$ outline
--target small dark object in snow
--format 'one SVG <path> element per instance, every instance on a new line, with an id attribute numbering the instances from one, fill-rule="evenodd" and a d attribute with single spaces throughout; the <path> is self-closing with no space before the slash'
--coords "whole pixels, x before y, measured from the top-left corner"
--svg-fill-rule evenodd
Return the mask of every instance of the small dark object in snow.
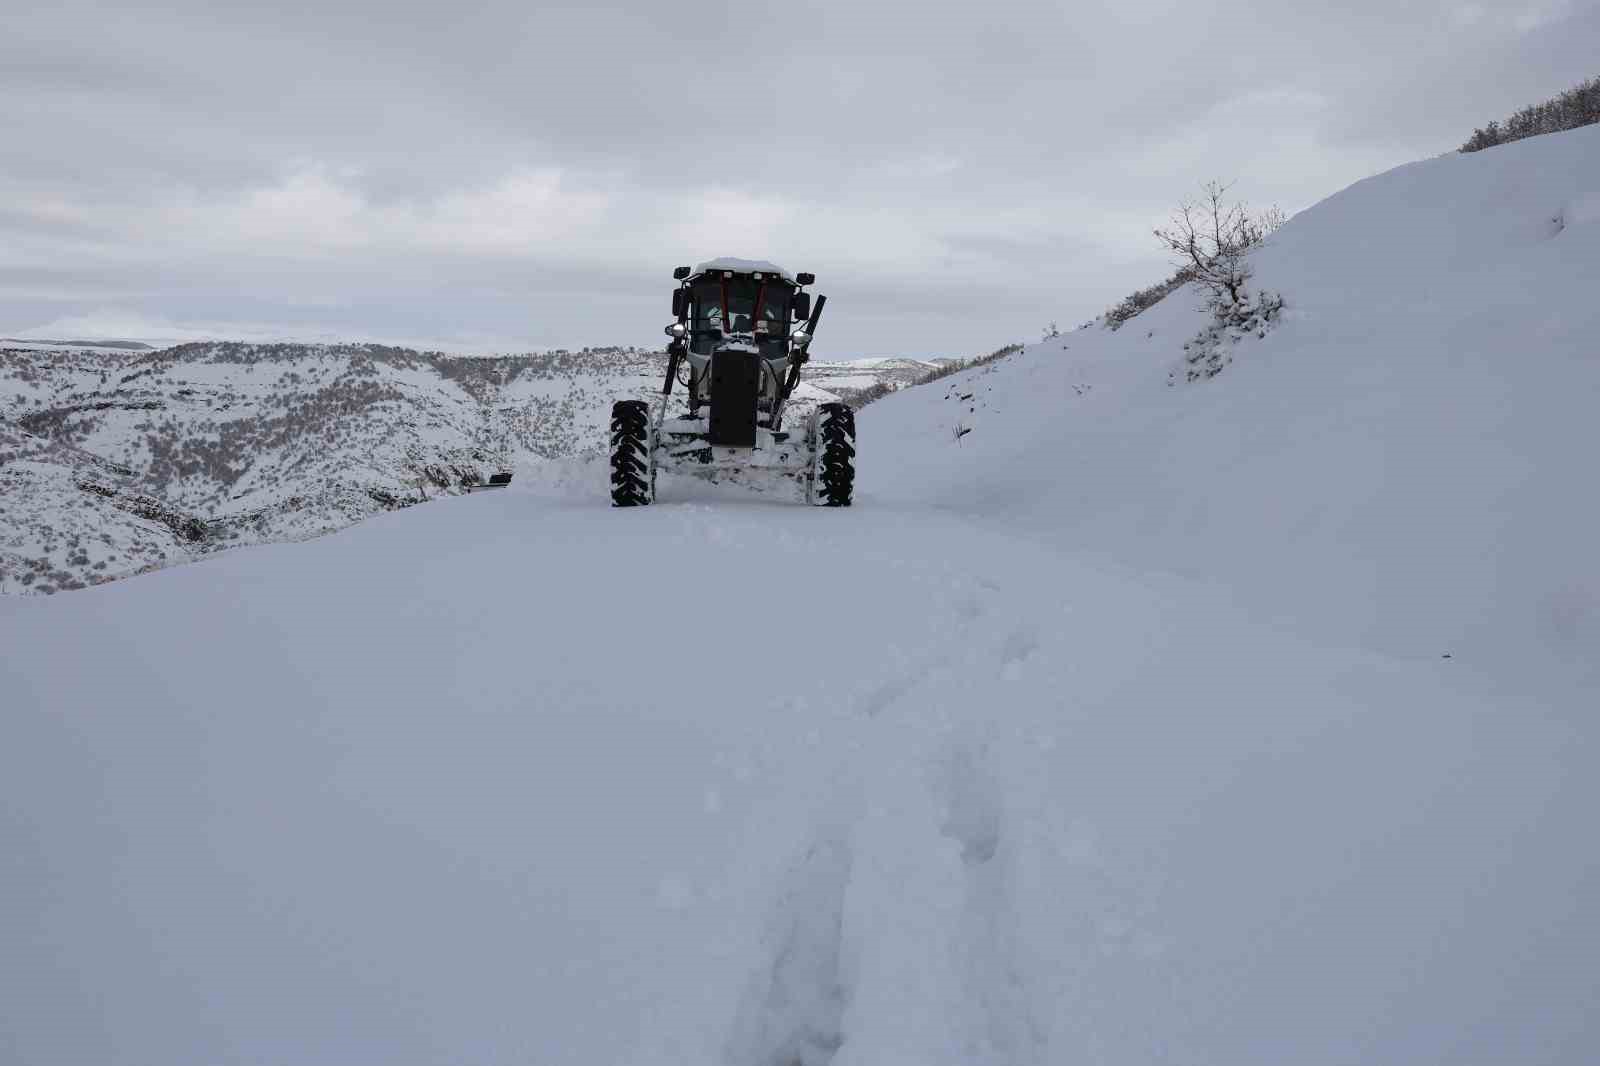
<path id="1" fill-rule="evenodd" d="M 498 472 L 490 476 L 487 482 L 466 485 L 468 493 L 506 487 L 510 484 L 513 475 L 509 472 Z"/>

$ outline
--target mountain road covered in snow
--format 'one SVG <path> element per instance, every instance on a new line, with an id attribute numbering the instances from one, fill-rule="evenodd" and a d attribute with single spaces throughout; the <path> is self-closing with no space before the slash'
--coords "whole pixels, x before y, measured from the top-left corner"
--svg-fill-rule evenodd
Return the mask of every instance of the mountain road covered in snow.
<path id="1" fill-rule="evenodd" d="M 970 1064 L 1586 1063 L 1600 1044 L 1595 763 L 1600 591 L 1591 559 L 1598 512 L 1576 489 L 1592 472 L 1599 321 L 1573 264 L 1600 264 L 1600 227 L 1573 210 L 1559 235 L 1538 223 L 1597 173 L 1600 127 L 1419 164 L 1364 182 L 1295 218 L 1258 257 L 1258 281 L 1286 294 L 1282 323 L 1236 341 L 1216 378 L 1184 382 L 1184 347 L 1206 317 L 1183 291 L 1113 332 L 1096 324 L 862 409 L 855 506 L 810 509 L 782 496 L 663 477 L 655 506 L 609 508 L 602 457 L 523 462 L 512 488 L 411 506 L 307 542 L 243 547 L 198 562 L 55 596 L 1 599 L 0 1057 L 23 1064 L 460 1063 L 907 1066 Z M 1437 237 L 1497 204 L 1492 278 Z M 1416 228 L 1394 271 L 1437 279 L 1431 301 L 1398 299 L 1374 241 Z"/>

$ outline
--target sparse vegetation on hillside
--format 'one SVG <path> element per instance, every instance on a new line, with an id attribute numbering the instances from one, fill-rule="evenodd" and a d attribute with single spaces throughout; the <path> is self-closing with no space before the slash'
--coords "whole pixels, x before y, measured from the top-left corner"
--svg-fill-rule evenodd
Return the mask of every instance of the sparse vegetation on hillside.
<path id="1" fill-rule="evenodd" d="M 1579 84 L 1553 98 L 1521 109 L 1502 122 L 1492 121 L 1485 127 L 1477 129 L 1459 150 L 1468 153 L 1535 136 L 1578 128 L 1600 122 L 1600 75 Z"/>
<path id="2" fill-rule="evenodd" d="M 1114 331 L 1125 322 L 1158 303 L 1193 278 L 1186 269 L 1180 269 L 1159 284 L 1135 291 L 1105 313 L 1104 324 Z"/>
<path id="3" fill-rule="evenodd" d="M 1250 271 L 1243 257 L 1284 224 L 1287 216 L 1275 206 L 1253 213 L 1245 203 L 1228 201 L 1227 194 L 1231 186 L 1215 180 L 1203 185 L 1204 195 L 1200 200 L 1181 202 L 1168 225 L 1154 230 L 1155 236 L 1174 257 L 1175 272 L 1161 282 L 1130 294 L 1102 315 L 1102 323 L 1113 331 L 1190 282 L 1199 281 L 1208 294 L 1211 308 L 1223 303 L 1236 306 L 1244 295 Z"/>

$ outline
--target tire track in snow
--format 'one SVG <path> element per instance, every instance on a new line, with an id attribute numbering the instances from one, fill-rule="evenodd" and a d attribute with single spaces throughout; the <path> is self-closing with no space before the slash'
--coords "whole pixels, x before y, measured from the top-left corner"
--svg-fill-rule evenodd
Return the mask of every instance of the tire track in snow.
<path id="1" fill-rule="evenodd" d="M 988 742 L 968 737 L 956 743 L 941 770 L 940 793 L 946 807 L 942 833 L 959 844 L 963 871 L 963 906 L 953 938 L 963 964 L 961 978 L 973 1014 L 963 1035 L 962 1061 L 970 1063 L 1023 1064 L 1042 1061 L 1044 1034 L 1032 1016 L 1028 975 L 1018 949 L 1020 937 L 1011 886 L 1017 871 L 1000 787 L 989 764 L 990 750 Z"/>
<path id="2" fill-rule="evenodd" d="M 1043 1031 L 1034 1019 L 1011 887 L 1017 868 L 1008 841 L 1007 815 L 979 707 L 984 688 L 1016 678 L 1040 647 L 1039 628 L 996 607 L 1003 587 L 986 579 L 955 580 L 934 649 L 913 659 L 902 656 L 890 673 L 848 702 L 853 711 L 837 722 L 847 732 L 848 776 L 860 782 L 860 810 L 840 812 L 804 846 L 775 910 L 768 960 L 754 975 L 734 1019 L 729 1061 L 740 1066 L 861 1066 L 898 1053 L 925 1062 L 1025 1064 L 1043 1061 Z"/>
<path id="3" fill-rule="evenodd" d="M 842 1020 L 847 1001 L 841 961 L 844 901 L 854 859 L 848 838 L 837 830 L 820 833 L 803 851 L 790 870 L 788 886 L 775 909 L 772 923 L 770 963 L 754 976 L 736 1015 L 728 1061 L 746 1066 L 827 1066 L 843 1043 Z"/>

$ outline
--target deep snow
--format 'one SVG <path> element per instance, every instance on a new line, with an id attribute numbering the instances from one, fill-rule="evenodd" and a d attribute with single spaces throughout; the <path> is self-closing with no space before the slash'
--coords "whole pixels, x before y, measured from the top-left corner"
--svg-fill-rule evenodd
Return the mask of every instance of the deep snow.
<path id="1" fill-rule="evenodd" d="M 1183 292 L 1113 333 L 1093 326 L 863 410 L 858 506 L 833 512 L 665 479 L 658 507 L 612 512 L 594 462 L 529 465 L 512 489 L 411 508 L 314 542 L 243 549 L 202 563 L 43 600 L 0 600 L 0 697 L 4 702 L 0 1044 L 17 1063 L 725 1063 L 735 1066 L 998 1063 L 1588 1063 L 1600 1046 L 1596 810 L 1597 512 L 1590 493 L 1600 314 L 1581 296 L 1600 265 L 1600 229 L 1578 209 L 1541 237 L 1537 220 L 1581 202 L 1600 178 L 1600 128 L 1407 167 L 1351 188 L 1293 221 L 1257 259 L 1258 280 L 1289 298 L 1289 318 L 1207 383 L 1166 385 L 1201 317 Z M 1468 252 L 1448 235 L 1465 225 L 1486 245 Z"/>

